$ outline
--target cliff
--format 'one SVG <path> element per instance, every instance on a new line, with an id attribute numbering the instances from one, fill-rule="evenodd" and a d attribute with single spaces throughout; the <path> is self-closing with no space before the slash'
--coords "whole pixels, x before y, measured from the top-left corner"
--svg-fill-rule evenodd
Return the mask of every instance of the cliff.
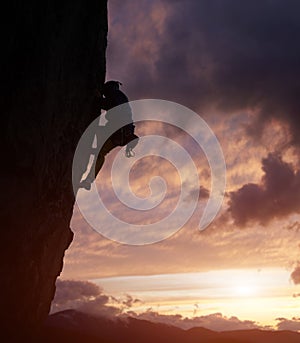
<path id="1" fill-rule="evenodd" d="M 95 90 L 101 88 L 105 78 L 105 55 L 107 31 L 107 0 L 20 1 L 12 0 L 3 9 L 5 20 L 2 32 L 1 81 L 2 136 L 1 153 L 2 157 L 1 170 L 1 270 L 1 334 L 13 337 L 16 333 L 21 336 L 35 331 L 47 316 L 55 290 L 55 281 L 62 269 L 64 252 L 72 241 L 72 233 L 69 226 L 74 204 L 74 196 L 72 188 L 72 161 L 77 142 L 85 129 L 97 115 L 95 99 Z"/>

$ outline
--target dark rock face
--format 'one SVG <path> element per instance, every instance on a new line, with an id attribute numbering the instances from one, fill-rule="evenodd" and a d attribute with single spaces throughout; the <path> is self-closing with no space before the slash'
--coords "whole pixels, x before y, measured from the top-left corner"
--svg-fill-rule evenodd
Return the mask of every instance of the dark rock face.
<path id="1" fill-rule="evenodd" d="M 18 1 L 11 0 L 2 13 L 6 17 L 1 45 L 1 78 L 2 141 L 1 148 L 2 161 L 1 192 L 1 283 L 1 333 L 16 333 L 32 332 L 47 316 L 55 290 L 55 281 L 62 269 L 64 252 L 72 241 L 72 234 L 69 225 L 73 210 L 74 198 L 72 187 L 72 159 L 78 140 L 85 129 L 98 114 L 95 99 L 95 89 L 100 90 L 105 78 L 105 55 L 107 31 L 107 0 Z"/>

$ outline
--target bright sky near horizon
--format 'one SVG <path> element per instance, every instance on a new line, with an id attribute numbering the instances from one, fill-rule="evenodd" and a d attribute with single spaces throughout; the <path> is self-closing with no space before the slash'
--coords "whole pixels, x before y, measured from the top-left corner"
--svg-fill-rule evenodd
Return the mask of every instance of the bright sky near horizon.
<path id="1" fill-rule="evenodd" d="M 300 282 L 300 170 L 299 149 L 300 145 L 299 88 L 300 66 L 295 57 L 299 55 L 299 45 L 295 44 L 299 36 L 299 3 L 260 1 L 223 1 L 109 0 L 109 29 L 107 59 L 107 78 L 123 81 L 122 89 L 131 100 L 151 98 L 174 101 L 194 110 L 204 118 L 220 142 L 227 166 L 226 191 L 222 208 L 214 222 L 202 233 L 196 228 L 209 195 L 211 178 L 209 166 L 205 157 L 192 140 L 167 127 L 149 123 L 136 126 L 137 135 L 162 134 L 188 149 L 189 153 L 195 162 L 203 192 L 195 213 L 179 232 L 164 241 L 150 245 L 138 246 L 123 245 L 105 238 L 91 229 L 75 205 L 71 227 L 75 233 L 74 241 L 66 254 L 62 279 L 89 280 L 103 287 L 105 293 L 117 297 L 128 295 L 139 300 L 127 309 L 139 313 L 149 310 L 163 314 L 180 314 L 190 317 L 221 313 L 225 316 L 232 316 L 266 325 L 275 325 L 277 318 L 292 321 L 293 329 L 300 330 L 299 306 Z M 148 157 L 136 162 L 130 175 L 130 185 L 137 196 L 149 197 L 149 180 L 159 174 L 168 185 L 166 199 L 154 211 L 130 212 L 119 203 L 112 191 L 111 167 L 119 149 L 115 149 L 107 158 L 96 182 L 100 196 L 111 212 L 123 220 L 147 224 L 162 218 L 174 208 L 181 185 L 177 172 L 169 162 L 155 157 Z M 110 229 L 111 220 L 103 216 L 100 225 Z M 97 212 L 94 202 L 89 209 Z M 139 145 L 135 156 L 139 159 Z"/>
<path id="2" fill-rule="evenodd" d="M 179 313 L 187 317 L 191 317 L 216 313 L 221 313 L 227 317 L 236 316 L 240 319 L 245 320 L 252 318 L 264 325 L 275 325 L 279 312 L 283 317 L 288 316 L 298 317 L 299 313 L 299 300 L 292 296 L 300 292 L 300 286 L 292 284 L 289 271 L 277 268 L 271 268 L 262 270 L 248 269 L 216 270 L 207 272 L 193 273 L 163 274 L 144 276 L 125 276 L 90 280 L 102 287 L 104 292 L 114 297 L 121 298 L 128 294 L 137 299 L 143 299 L 129 310 L 139 313 L 145 312 L 150 308 L 154 311 L 163 314 L 174 314 Z"/>

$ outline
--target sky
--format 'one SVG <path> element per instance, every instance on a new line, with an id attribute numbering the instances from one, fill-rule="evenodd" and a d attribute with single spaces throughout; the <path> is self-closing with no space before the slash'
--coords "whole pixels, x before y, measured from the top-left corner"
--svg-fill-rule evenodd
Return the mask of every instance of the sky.
<path id="1" fill-rule="evenodd" d="M 221 209 L 210 225 L 204 231 L 198 231 L 199 221 L 213 192 L 212 178 L 213 173 L 206 154 L 195 142 L 200 125 L 186 125 L 186 133 L 161 122 L 140 122 L 136 124 L 136 132 L 141 138 L 149 135 L 162 136 L 184 148 L 195 165 L 200 186 L 192 181 L 191 174 L 175 145 L 142 139 L 136 148 L 136 156 L 128 161 L 118 147 L 106 157 L 105 164 L 97 178 L 95 186 L 109 212 L 100 211 L 86 190 L 79 193 L 102 233 L 121 232 L 123 224 L 113 219 L 112 214 L 126 223 L 146 226 L 156 222 L 161 231 L 175 232 L 170 237 L 153 244 L 131 245 L 110 240 L 93 229 L 75 205 L 71 226 L 75 234 L 74 241 L 66 253 L 63 272 L 57 286 L 57 295 L 51 310 L 56 311 L 69 306 L 107 315 L 130 315 L 151 320 L 172 323 L 186 328 L 196 325 L 219 330 L 242 328 L 266 328 L 300 330 L 299 298 L 300 290 L 300 165 L 299 161 L 300 131 L 299 108 L 300 70 L 298 37 L 300 32 L 300 4 L 296 1 L 262 0 L 258 1 L 184 0 L 109 0 L 109 29 L 107 55 L 107 79 L 120 80 L 123 84 L 121 88 L 131 100 L 158 99 L 174 102 L 196 113 L 207 123 L 220 144 L 226 165 L 226 189 L 221 193 L 224 197 Z M 136 202 L 149 198 L 152 205 L 160 198 L 160 190 L 166 186 L 166 193 L 159 205 L 147 210 L 131 210 L 119 200 L 117 194 L 126 195 L 128 186 L 122 169 L 131 169 L 128 178 Z M 196 199 L 196 209 L 181 228 L 175 227 L 185 213 L 191 199 Z M 187 190 L 183 205 L 177 206 L 182 188 Z M 164 224 L 163 218 L 175 212 L 171 224 Z M 152 182 L 157 175 L 164 179 L 164 184 Z M 117 173 L 112 172 L 115 161 L 119 161 Z M 168 157 L 160 156 L 164 146 Z"/>

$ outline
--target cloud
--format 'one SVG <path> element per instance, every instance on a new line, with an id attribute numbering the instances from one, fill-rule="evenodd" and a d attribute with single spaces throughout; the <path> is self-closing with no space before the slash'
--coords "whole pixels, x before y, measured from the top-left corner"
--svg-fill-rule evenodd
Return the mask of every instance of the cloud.
<path id="1" fill-rule="evenodd" d="M 179 314 L 161 314 L 155 311 L 151 308 L 140 313 L 134 312 L 134 305 L 143 303 L 142 301 L 133 297 L 129 294 L 125 294 L 124 299 L 118 299 L 104 294 L 100 287 L 93 283 L 88 281 L 72 280 L 64 280 L 58 279 L 56 284 L 57 288 L 55 297 L 53 301 L 51 313 L 69 309 L 73 309 L 99 317 L 105 317 L 113 320 L 117 318 L 125 320 L 129 317 L 147 321 L 175 326 L 187 330 L 196 327 L 201 327 L 216 331 L 246 330 L 257 329 L 274 329 L 273 327 L 261 325 L 261 324 L 251 320 L 242 320 L 235 316 L 228 317 L 219 312 L 206 315 L 195 316 L 191 318 L 185 317 Z M 300 331 L 300 318 L 293 317 L 292 319 L 280 318 L 275 318 L 278 322 L 275 327 L 279 330 L 285 330 Z M 194 314 L 201 309 L 197 303 L 193 305 L 195 309 Z"/>
<path id="2" fill-rule="evenodd" d="M 253 321 L 245 320 L 241 320 L 236 317 L 225 317 L 221 313 L 217 313 L 190 318 L 184 317 L 179 314 L 173 315 L 163 315 L 149 309 L 142 313 L 138 314 L 131 310 L 135 304 L 141 304 L 141 300 L 134 298 L 130 294 L 126 294 L 124 299 L 116 299 L 104 294 L 100 287 L 93 283 L 88 281 L 72 280 L 64 280 L 58 279 L 56 283 L 56 293 L 52 305 L 51 313 L 69 309 L 74 309 L 97 316 L 106 317 L 111 319 L 118 318 L 126 319 L 128 316 L 153 322 L 157 322 L 180 327 L 180 328 L 187 329 L 194 327 L 204 327 L 212 330 L 221 331 L 243 329 L 248 329 L 261 328 L 261 326 Z M 198 309 L 198 304 L 195 304 L 195 309 Z"/>
<path id="3" fill-rule="evenodd" d="M 271 121 L 270 117 L 291 122 L 288 118 L 291 103 L 285 100 L 294 93 L 299 74 L 294 57 L 299 49 L 293 32 L 286 34 L 299 28 L 297 10 L 300 4 L 294 2 L 266 1 L 241 3 L 237 1 L 185 1 L 143 0 L 135 1 L 109 0 L 109 35 L 107 57 L 107 77 L 123 81 L 122 89 L 132 98 L 160 98 L 178 101 L 194 109 L 206 111 L 222 144 L 228 168 L 228 190 L 233 191 L 246 184 L 254 188 L 254 196 L 261 208 L 252 202 L 250 207 L 245 198 L 249 194 L 247 185 L 235 197 L 243 202 L 233 202 L 232 207 L 235 212 L 235 220 L 264 222 L 272 216 L 272 201 L 266 204 L 261 200 L 259 191 L 264 189 L 264 182 L 261 178 L 260 161 L 274 144 L 254 145 L 244 133 L 244 128 L 253 118 L 251 135 L 261 132 L 263 125 L 269 125 L 268 144 L 275 137 L 273 127 L 282 128 Z M 200 234 L 197 228 L 198 222 L 197 213 L 178 234 L 165 242 L 142 248 L 123 246 L 105 239 L 88 227 L 87 223 L 74 212 L 72 229 L 75 233 L 75 239 L 70 249 L 66 253 L 66 262 L 63 273 L 64 277 L 90 279 L 102 276 L 162 273 L 237 267 L 274 266 L 282 265 L 282 261 L 298 259 L 290 255 L 298 253 L 297 238 L 292 231 L 280 230 L 287 222 L 272 222 L 272 237 L 258 225 L 253 226 L 251 232 L 235 232 L 236 228 L 229 213 L 222 213 L 209 228 Z M 108 207 L 123 219 L 129 218 L 134 223 L 148 223 L 168 215 L 177 196 L 171 192 L 155 213 L 128 213 L 111 197 L 111 174 L 105 170 L 113 159 L 116 150 L 109 155 L 98 179 L 100 183 L 99 193 Z M 169 175 L 172 182 L 174 174 L 166 164 L 150 163 L 142 159 L 134 170 L 133 189 L 141 196 L 147 196 L 149 190 L 145 176 L 152 175 L 161 165 L 161 170 Z M 164 133 L 158 122 L 152 126 L 148 123 L 139 129 L 143 133 Z M 101 218 L 100 225 L 104 227 L 112 225 L 108 219 Z M 268 212 L 266 216 L 259 213 L 260 208 Z M 165 135 L 174 137 L 173 131 L 169 130 Z M 200 151 L 195 148 L 192 152 L 196 156 Z M 210 107 L 216 107 L 219 111 L 210 111 Z M 209 182 L 202 184 L 209 190 Z M 204 164 L 198 160 L 200 170 Z M 243 259 L 238 258 L 242 251 Z M 171 182 L 170 189 L 175 188 Z M 199 216 L 202 209 L 199 205 Z"/>
<path id="4" fill-rule="evenodd" d="M 87 300 L 91 298 L 94 298 L 98 296 L 102 293 L 101 289 L 95 284 L 91 282 L 85 281 L 65 280 L 57 279 L 56 284 L 56 291 L 55 296 L 53 302 L 58 305 L 65 304 L 69 302 L 80 300 Z"/>
<path id="5" fill-rule="evenodd" d="M 252 225 L 250 230 L 237 230 L 228 211 L 225 216 L 221 214 L 208 229 L 201 232 L 197 231 L 198 217 L 194 218 L 183 228 L 171 238 L 157 244 L 139 247 L 119 244 L 105 238 L 89 227 L 75 206 L 72 228 L 75 234 L 74 240 L 70 249 L 66 251 L 65 262 L 62 277 L 66 279 L 96 279 L 102 277 L 129 275 L 163 274 L 183 272 L 194 272 L 235 268 L 257 268 L 282 266 L 283 260 L 286 264 L 299 258 L 299 233 L 295 230 L 288 230 L 289 224 L 298 221 L 300 217 L 276 220 L 273 223 L 271 232 L 258 225 Z M 109 221 L 101 223 L 109 226 Z M 242 252 L 243 259 L 240 258 Z"/>
<path id="6" fill-rule="evenodd" d="M 101 288 L 93 282 L 77 280 L 65 280 L 57 279 L 56 284 L 56 292 L 52 303 L 51 312 L 52 313 L 69 309 L 75 309 L 80 311 L 98 316 L 113 318 L 119 315 L 133 306 L 141 303 L 141 300 L 135 298 L 128 294 L 125 294 L 124 299 L 117 299 L 111 296 L 104 294 Z"/>
<path id="7" fill-rule="evenodd" d="M 141 300 L 133 298 L 131 295 L 127 294 L 126 295 L 126 299 L 122 301 L 122 303 L 125 307 L 126 308 L 131 308 L 133 305 L 141 303 Z"/>
<path id="8" fill-rule="evenodd" d="M 300 170 L 294 171 L 293 166 L 283 161 L 281 157 L 275 154 L 270 154 L 262 160 L 262 169 L 264 173 L 260 184 L 250 183 L 246 184 L 236 191 L 230 193 L 229 210 L 231 213 L 236 225 L 243 226 L 248 222 L 255 221 L 264 225 L 276 218 L 282 218 L 294 213 L 300 213 Z"/>
<path id="9" fill-rule="evenodd" d="M 55 296 L 52 303 L 51 309 L 51 313 L 62 311 L 68 309 L 75 309 L 93 314 L 109 317 L 114 316 L 120 313 L 120 309 L 116 307 L 109 305 L 110 297 L 104 294 L 103 293 L 100 287 L 93 283 L 88 281 L 72 280 L 65 280 L 57 279 L 56 284 L 56 291 Z"/>
<path id="10" fill-rule="evenodd" d="M 287 330 L 296 331 L 300 331 L 300 318 L 293 317 L 292 319 L 281 318 L 277 318 L 275 319 L 279 322 L 276 325 L 277 329 L 280 330 Z"/>
<path id="11" fill-rule="evenodd" d="M 130 312 L 129 315 L 139 319 L 147 320 L 153 322 L 164 323 L 164 324 L 177 326 L 183 329 L 189 329 L 195 327 L 203 327 L 211 330 L 218 331 L 243 330 L 250 329 L 260 329 L 264 327 L 253 321 L 247 320 L 241 320 L 234 316 L 230 317 L 223 316 L 221 313 L 215 313 L 207 315 L 198 316 L 191 318 L 184 317 L 178 314 L 174 315 L 166 315 L 160 314 L 149 309 L 149 310 L 143 313 L 139 314 L 133 313 L 135 312 Z"/>
<path id="12" fill-rule="evenodd" d="M 184 200 L 184 201 L 188 202 L 192 201 L 191 202 L 198 198 L 200 202 L 200 200 L 206 200 L 209 198 L 210 192 L 208 189 L 203 186 L 200 186 L 200 190 L 198 189 L 192 189 L 189 193 Z"/>
<path id="13" fill-rule="evenodd" d="M 298 221 L 296 221 L 292 223 L 288 225 L 287 225 L 286 229 L 288 230 L 292 230 L 296 232 L 299 232 L 300 230 L 300 222 Z"/>
<path id="14" fill-rule="evenodd" d="M 296 284 L 300 284 L 300 264 L 299 262 L 291 274 L 291 278 L 295 285 Z M 296 295 L 299 296 L 299 295 L 300 294 Z"/>
<path id="15" fill-rule="evenodd" d="M 111 0 L 109 4 L 111 15 L 108 51 L 108 75 L 112 78 L 118 77 L 122 80 L 129 95 L 135 98 L 159 98 L 173 100 L 192 108 L 207 111 L 211 108 L 217 108 L 223 113 L 250 111 L 256 117 L 247 131 L 253 136 L 260 136 L 272 118 L 287 123 L 291 134 L 290 143 L 300 145 L 300 103 L 298 94 L 300 69 L 299 59 L 300 47 L 297 43 L 300 31 L 298 14 L 300 7 L 300 3 L 291 0 L 281 1 L 238 2 L 234 0 L 222 1 L 197 0 L 183 1 L 143 0 L 126 4 L 120 0 Z"/>

